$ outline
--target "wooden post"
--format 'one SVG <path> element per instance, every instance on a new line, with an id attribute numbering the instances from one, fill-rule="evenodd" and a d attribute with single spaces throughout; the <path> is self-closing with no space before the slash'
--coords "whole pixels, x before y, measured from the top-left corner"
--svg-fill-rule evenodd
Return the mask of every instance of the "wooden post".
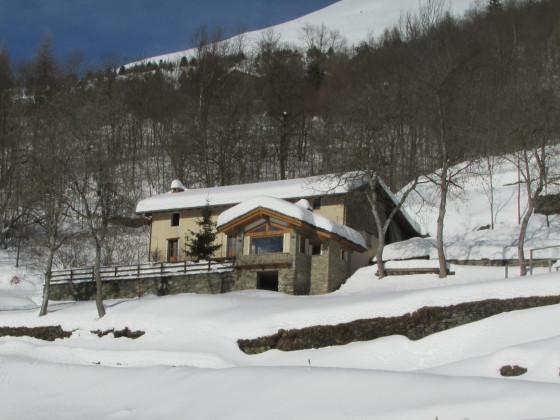
<path id="1" fill-rule="evenodd" d="M 208 262 L 208 272 L 210 272 L 211 268 L 211 260 L 209 257 Z"/>
<path id="2" fill-rule="evenodd" d="M 115 266 L 114 273 L 114 277 L 116 278 L 117 276 L 118 266 Z"/>
<path id="3" fill-rule="evenodd" d="M 163 262 L 161 262 L 160 265 L 160 274 L 163 275 Z"/>
<path id="4" fill-rule="evenodd" d="M 140 264 L 138 264 L 137 269 L 137 276 L 139 279 L 140 275 Z"/>
<path id="5" fill-rule="evenodd" d="M 530 250 L 530 275 L 533 275 L 533 250 Z"/>
<path id="6" fill-rule="evenodd" d="M 548 262 L 548 271 L 550 274 L 552 267 L 552 259 L 549 259 Z"/>
<path id="7" fill-rule="evenodd" d="M 184 264 L 184 273 L 186 273 L 187 269 L 187 262 L 185 259 Z"/>
<path id="8" fill-rule="evenodd" d="M 508 276 L 508 266 L 506 263 L 505 268 L 505 277 L 507 280 Z"/>
<path id="9" fill-rule="evenodd" d="M 73 270 L 71 267 L 70 272 L 70 281 L 74 280 L 73 279 Z"/>

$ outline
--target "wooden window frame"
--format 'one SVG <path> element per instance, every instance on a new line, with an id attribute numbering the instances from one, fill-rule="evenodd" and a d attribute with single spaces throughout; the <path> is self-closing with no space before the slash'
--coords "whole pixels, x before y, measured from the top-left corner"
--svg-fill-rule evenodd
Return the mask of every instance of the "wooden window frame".
<path id="1" fill-rule="evenodd" d="M 288 227 L 266 220 L 266 221 L 256 226 L 245 233 L 245 235 L 249 240 L 249 254 L 253 256 L 253 246 L 252 242 L 253 238 L 274 237 L 283 237 L 286 233 L 290 233 L 290 229 Z M 258 230 L 264 225 L 266 226 L 266 230 L 263 232 L 255 232 Z M 280 230 L 270 230 L 271 225 Z"/>

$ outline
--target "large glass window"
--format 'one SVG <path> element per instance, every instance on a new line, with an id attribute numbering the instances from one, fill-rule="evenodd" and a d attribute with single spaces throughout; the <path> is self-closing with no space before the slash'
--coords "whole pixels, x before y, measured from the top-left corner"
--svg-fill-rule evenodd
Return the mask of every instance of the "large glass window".
<path id="1" fill-rule="evenodd" d="M 281 236 L 255 237 L 251 237 L 251 253 L 254 254 L 277 253 L 283 252 L 283 242 L 284 238 L 282 234 Z"/>
<path id="2" fill-rule="evenodd" d="M 269 220 L 265 220 L 263 224 L 257 226 L 245 233 L 251 242 L 251 254 L 281 253 L 284 249 L 284 234 L 289 232 L 288 226 L 283 226 Z"/>

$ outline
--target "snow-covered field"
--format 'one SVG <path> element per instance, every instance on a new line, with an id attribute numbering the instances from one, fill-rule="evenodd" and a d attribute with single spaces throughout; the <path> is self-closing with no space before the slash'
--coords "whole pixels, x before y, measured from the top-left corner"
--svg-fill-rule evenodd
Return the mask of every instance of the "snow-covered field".
<path id="1" fill-rule="evenodd" d="M 52 303 L 47 317 L 37 317 L 41 286 L 35 276 L 15 286 L 8 281 L 13 271 L 4 252 L 0 290 L 0 326 L 59 325 L 74 332 L 70 338 L 48 342 L 30 338 L 0 337 L 0 417 L 9 419 L 46 418 L 269 418 L 273 419 L 302 418 L 457 419 L 501 419 L 560 418 L 560 352 L 560 309 L 554 306 L 507 313 L 433 335 L 415 342 L 398 335 L 371 341 L 321 349 L 290 352 L 273 351 L 251 356 L 241 353 L 235 340 L 270 334 L 281 328 L 292 328 L 320 324 L 332 324 L 361 318 L 400 315 L 427 305 L 444 305 L 481 299 L 542 295 L 560 295 L 560 273 L 540 274 L 527 278 L 503 279 L 503 268 L 451 266 L 456 275 L 443 280 L 433 275 L 396 277 L 376 280 L 374 266 L 360 270 L 340 291 L 325 296 L 297 297 L 262 291 L 246 291 L 213 296 L 187 294 L 164 297 L 146 296 L 139 299 L 106 301 L 107 315 L 98 320 L 93 302 Z M 136 340 L 95 335 L 90 331 L 125 328 L 147 332 Z M 519 378 L 501 378 L 499 368 L 507 364 L 525 366 L 529 371 Z"/>

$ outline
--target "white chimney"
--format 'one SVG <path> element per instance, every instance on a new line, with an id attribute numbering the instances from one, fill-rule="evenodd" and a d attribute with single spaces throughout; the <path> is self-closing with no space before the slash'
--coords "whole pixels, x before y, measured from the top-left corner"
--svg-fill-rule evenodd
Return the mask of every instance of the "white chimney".
<path id="1" fill-rule="evenodd" d="M 184 191 L 186 189 L 181 182 L 182 181 L 175 179 L 177 180 L 173 180 L 171 184 L 171 191 L 172 193 L 176 193 Z"/>

